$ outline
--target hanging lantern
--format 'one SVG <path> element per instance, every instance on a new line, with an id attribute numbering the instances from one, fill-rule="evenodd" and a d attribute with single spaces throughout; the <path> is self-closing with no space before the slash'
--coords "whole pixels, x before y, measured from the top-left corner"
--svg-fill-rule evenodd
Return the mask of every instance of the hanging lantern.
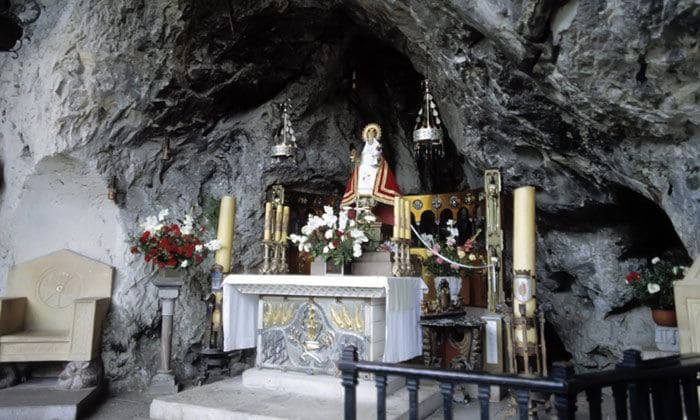
<path id="1" fill-rule="evenodd" d="M 428 79 L 422 82 L 424 90 L 423 101 L 416 120 L 416 124 L 413 133 L 413 138 L 414 150 L 418 158 L 423 158 L 428 159 L 444 157 L 443 134 L 441 121 L 437 107 L 430 92 Z"/>
<path id="2" fill-rule="evenodd" d="M 292 112 L 291 102 L 288 100 L 281 104 L 283 124 L 279 133 L 276 137 L 277 143 L 272 147 L 271 156 L 275 158 L 285 158 L 294 157 L 297 149 L 295 134 L 291 124 L 290 116 Z"/>

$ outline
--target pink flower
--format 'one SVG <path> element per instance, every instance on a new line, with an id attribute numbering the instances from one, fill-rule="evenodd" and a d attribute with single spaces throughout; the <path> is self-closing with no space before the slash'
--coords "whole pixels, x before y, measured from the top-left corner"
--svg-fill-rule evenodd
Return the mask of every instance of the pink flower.
<path id="1" fill-rule="evenodd" d="M 448 238 L 446 242 L 448 246 L 454 246 L 456 242 L 456 240 L 455 239 L 451 237 L 452 238 Z"/>
<path id="2" fill-rule="evenodd" d="M 435 253 L 440 252 L 441 248 L 439 244 L 438 245 L 437 243 L 433 245 L 432 251 Z"/>
<path id="3" fill-rule="evenodd" d="M 458 270 L 459 268 L 459 266 L 453 263 L 449 266 L 454 270 Z"/>
<path id="4" fill-rule="evenodd" d="M 443 264 L 444 262 L 445 261 L 441 258 L 439 256 L 436 260 L 436 263 L 439 264 Z"/>
<path id="5" fill-rule="evenodd" d="M 474 245 L 474 241 L 470 239 L 466 241 L 464 245 L 464 250 L 465 252 L 469 252 L 473 247 Z"/>

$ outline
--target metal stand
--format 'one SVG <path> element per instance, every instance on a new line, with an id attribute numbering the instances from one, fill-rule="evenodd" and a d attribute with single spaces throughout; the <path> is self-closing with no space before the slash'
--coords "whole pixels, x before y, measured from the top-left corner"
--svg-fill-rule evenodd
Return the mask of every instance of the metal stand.
<path id="1" fill-rule="evenodd" d="M 230 376 L 230 369 L 229 365 L 231 356 L 235 352 L 224 352 L 223 347 L 222 314 L 223 294 L 223 275 L 222 271 L 223 267 L 215 265 L 211 273 L 212 281 L 211 287 L 212 291 L 207 300 L 207 318 L 209 321 L 208 337 L 205 336 L 207 346 L 200 351 L 204 366 L 204 371 L 196 380 L 197 385 L 201 385 L 207 382 L 209 379 Z"/>

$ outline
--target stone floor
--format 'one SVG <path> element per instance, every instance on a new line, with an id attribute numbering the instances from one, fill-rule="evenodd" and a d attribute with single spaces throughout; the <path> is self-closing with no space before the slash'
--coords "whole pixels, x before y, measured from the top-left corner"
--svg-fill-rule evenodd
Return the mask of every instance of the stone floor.
<path id="1" fill-rule="evenodd" d="M 143 392 L 130 392 L 109 396 L 87 419 L 114 420 L 132 419 L 141 420 L 149 418 L 149 411 L 152 397 Z M 479 404 L 475 399 L 468 403 L 454 403 L 453 415 L 455 419 L 466 419 L 479 418 Z M 503 420 L 516 418 L 515 413 L 510 400 L 507 398 L 500 402 L 490 404 L 491 419 Z M 608 395 L 603 397 L 603 419 L 614 419 L 612 400 Z M 584 419 L 588 418 L 587 404 L 583 395 L 579 396 L 577 418 Z M 542 419 L 555 418 L 553 410 L 548 412 L 541 409 L 538 418 Z M 441 409 L 429 416 L 427 420 L 438 420 L 443 418 L 443 413 Z M 211 396 L 211 398 L 220 398 L 220 396 Z M 187 387 L 191 389 L 195 387 Z"/>

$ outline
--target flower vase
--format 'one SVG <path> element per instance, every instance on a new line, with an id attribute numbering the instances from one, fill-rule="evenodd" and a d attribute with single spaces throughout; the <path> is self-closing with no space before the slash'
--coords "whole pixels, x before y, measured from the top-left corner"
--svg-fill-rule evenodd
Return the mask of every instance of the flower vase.
<path id="1" fill-rule="evenodd" d="M 675 327 L 677 324 L 676 314 L 675 310 L 652 309 L 652 317 L 656 324 L 660 326 L 671 327 Z"/>
<path id="2" fill-rule="evenodd" d="M 351 270 L 351 265 L 349 262 L 344 264 L 337 264 L 332 260 L 330 259 L 325 262 L 325 275 L 341 275 L 350 274 Z"/>

